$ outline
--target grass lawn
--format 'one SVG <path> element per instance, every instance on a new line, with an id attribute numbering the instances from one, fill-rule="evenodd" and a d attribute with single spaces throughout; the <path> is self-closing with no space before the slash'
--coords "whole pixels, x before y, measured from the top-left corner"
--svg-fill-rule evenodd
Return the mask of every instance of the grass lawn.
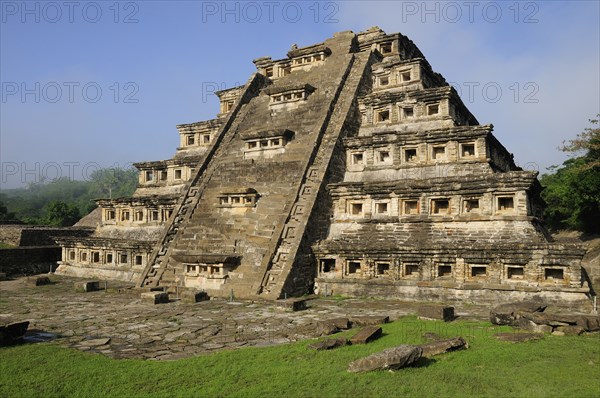
<path id="1" fill-rule="evenodd" d="M 330 351 L 315 352 L 306 348 L 312 341 L 262 348 L 246 348 L 176 361 L 113 360 L 98 354 L 90 354 L 64 348 L 52 343 L 32 344 L 0 349 L 0 397 L 46 397 L 69 396 L 90 397 L 99 396 L 122 397 L 148 396 L 173 397 L 346 397 L 445 397 L 488 396 L 509 397 L 600 397 L 600 335 L 558 337 L 549 335 L 541 340 L 515 344 L 494 340 L 493 333 L 513 330 L 507 327 L 498 327 L 482 322 L 457 321 L 447 324 L 434 321 L 421 321 L 411 316 L 383 326 L 384 336 L 375 342 L 362 346 L 349 346 Z M 432 331 L 447 337 L 462 336 L 471 344 L 468 350 L 448 353 L 423 362 L 418 366 L 393 372 L 383 371 L 352 375 L 346 371 L 348 362 L 402 343 L 423 343 L 422 333 Z"/>

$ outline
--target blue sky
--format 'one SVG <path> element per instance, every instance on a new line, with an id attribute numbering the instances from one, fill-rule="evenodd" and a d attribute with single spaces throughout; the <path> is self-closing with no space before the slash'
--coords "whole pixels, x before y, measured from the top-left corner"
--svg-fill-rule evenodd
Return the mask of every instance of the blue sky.
<path id="1" fill-rule="evenodd" d="M 402 32 L 415 42 L 435 69 L 457 88 L 467 106 L 482 124 L 493 123 L 496 135 L 521 166 L 542 171 L 567 159 L 556 147 L 588 126 L 587 120 L 600 113 L 600 1 L 447 1 L 257 1 L 245 2 L 197 1 L 30 1 L 0 1 L 0 6 L 0 79 L 2 86 L 0 109 L 0 160 L 2 164 L 1 188 L 11 188 L 45 177 L 70 176 L 82 180 L 99 167 L 126 166 L 133 162 L 171 158 L 179 141 L 175 125 L 213 118 L 219 110 L 214 88 L 225 88 L 244 83 L 255 69 L 252 60 L 264 55 L 282 59 L 293 43 L 302 46 L 321 42 L 339 30 L 360 31 L 376 25 L 389 33 Z"/>

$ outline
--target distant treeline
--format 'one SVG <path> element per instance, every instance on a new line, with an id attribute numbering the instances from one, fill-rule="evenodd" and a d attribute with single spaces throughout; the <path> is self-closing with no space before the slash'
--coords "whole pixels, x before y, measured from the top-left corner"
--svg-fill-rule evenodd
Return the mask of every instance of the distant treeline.
<path id="1" fill-rule="evenodd" d="M 560 166 L 551 167 L 553 173 L 541 176 L 540 181 L 543 187 L 542 196 L 546 203 L 544 218 L 551 230 L 577 230 L 587 233 L 596 234 L 600 233 L 600 139 L 599 114 L 596 119 L 589 120 L 592 126 L 585 129 L 576 138 L 563 143 L 561 150 L 576 156 L 566 161 Z"/>
<path id="2" fill-rule="evenodd" d="M 93 210 L 96 206 L 94 199 L 107 198 L 130 197 L 136 188 L 138 180 L 138 171 L 134 169 L 108 168 L 95 171 L 87 181 L 70 180 L 66 177 L 54 180 L 50 182 L 30 183 L 27 187 L 0 191 L 0 221 L 15 221 L 30 224 L 60 226 L 70 226 Z"/>

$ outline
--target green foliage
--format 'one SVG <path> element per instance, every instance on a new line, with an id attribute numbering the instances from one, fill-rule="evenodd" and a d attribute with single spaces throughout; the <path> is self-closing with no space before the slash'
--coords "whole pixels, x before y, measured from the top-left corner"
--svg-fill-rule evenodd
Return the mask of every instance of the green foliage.
<path id="1" fill-rule="evenodd" d="M 541 196 L 546 202 L 545 219 L 551 229 L 555 230 L 562 229 L 572 229 L 590 233 L 600 233 L 600 127 L 588 127 L 574 139 L 564 144 L 562 150 L 573 154 L 583 152 L 583 155 L 566 160 L 561 167 L 553 167 L 554 173 L 544 175 L 539 179 L 544 189 Z M 598 119 L 590 120 L 593 126 L 598 125 Z"/>
<path id="2" fill-rule="evenodd" d="M 9 221 L 16 220 L 16 217 L 14 213 L 8 211 L 8 208 L 7 208 L 3 199 L 3 195 L 0 194 L 0 221 Z"/>
<path id="3" fill-rule="evenodd" d="M 97 170 L 90 177 L 90 181 L 80 181 L 61 178 L 45 183 L 30 183 L 27 187 L 2 191 L 0 206 L 0 220 L 13 218 L 20 220 L 28 224 L 56 225 L 72 225 L 76 209 L 78 214 L 77 219 L 93 210 L 96 206 L 93 199 L 114 197 L 130 197 L 136 188 L 138 178 L 136 169 L 117 169 L 113 168 Z M 6 206 L 8 215 L 3 216 L 2 203 Z M 55 201 L 61 202 L 65 206 L 49 205 Z"/>
<path id="4" fill-rule="evenodd" d="M 138 173 L 136 169 L 108 168 L 110 169 L 103 169 L 93 172 L 91 176 L 91 191 L 99 198 L 113 198 L 130 196 L 136 188 L 138 180 Z"/>
<path id="5" fill-rule="evenodd" d="M 305 397 L 461 397 L 470 396 L 587 397 L 598 396 L 600 392 L 600 348 L 597 335 L 556 337 L 548 336 L 541 340 L 516 344 L 497 341 L 493 333 L 512 330 L 482 322 L 460 321 L 449 323 L 416 320 L 413 316 L 383 326 L 384 337 L 369 344 L 349 346 L 330 351 L 315 352 L 306 348 L 312 341 L 262 348 L 244 348 L 174 361 L 112 360 L 101 355 L 84 353 L 52 344 L 36 344 L 0 349 L 0 396 L 13 397 L 47 396 L 116 397 Z M 393 372 L 381 371 L 359 374 L 348 373 L 346 369 L 351 361 L 393 346 L 424 343 L 422 336 L 427 330 L 446 337 L 463 336 L 471 346 L 468 350 L 449 353 L 421 361 L 419 365 Z"/>
<path id="6" fill-rule="evenodd" d="M 70 226 L 77 222 L 81 217 L 79 210 L 76 205 L 66 203 L 61 201 L 53 200 L 44 207 L 44 224 L 48 225 L 64 227 L 65 226 Z"/>

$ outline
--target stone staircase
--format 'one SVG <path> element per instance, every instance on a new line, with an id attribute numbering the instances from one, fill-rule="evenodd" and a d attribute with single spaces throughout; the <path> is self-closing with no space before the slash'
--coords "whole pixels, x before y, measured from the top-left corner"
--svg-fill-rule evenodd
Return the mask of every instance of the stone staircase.
<path id="1" fill-rule="evenodd" d="M 184 194 L 175 208 L 174 215 L 166 226 L 138 282 L 138 287 L 145 287 L 174 286 L 176 271 L 171 269 L 166 273 L 171 246 L 178 233 L 183 230 L 186 221 L 192 216 L 193 210 L 201 195 L 208 180 L 207 176 L 215 172 L 214 161 L 223 150 L 222 142 L 231 139 L 236 126 L 245 117 L 244 108 L 248 101 L 259 92 L 260 88 L 265 85 L 264 77 L 259 74 L 254 74 L 246 84 L 242 93 L 234 105 L 233 109 L 227 117 L 225 122 L 216 136 L 214 142 L 196 173 L 187 186 Z"/>
<path id="2" fill-rule="evenodd" d="M 347 34 L 330 40 L 327 44 L 334 49 L 332 59 L 323 67 L 325 71 L 314 70 L 295 72 L 294 80 L 313 85 L 317 90 L 308 101 L 293 109 L 273 113 L 268 95 L 259 92 L 266 82 L 256 74 L 248 83 L 218 134 L 217 139 L 175 210 L 175 215 L 163 234 L 139 283 L 139 287 L 163 287 L 168 291 L 186 285 L 190 280 L 184 269 L 186 263 L 179 263 L 181 253 L 199 258 L 210 255 L 239 257 L 239 264 L 228 271 L 227 277 L 219 288 L 212 285 L 206 289 L 212 295 L 227 296 L 235 290 L 235 297 L 261 297 L 267 299 L 306 292 L 299 285 L 307 286 L 314 277 L 315 265 L 304 262 L 310 255 L 310 243 L 306 238 L 308 224 L 313 220 L 318 196 L 324 192 L 332 157 L 344 131 L 345 123 L 356 114 L 354 110 L 358 90 L 365 77 L 370 77 L 370 62 L 377 56 L 371 52 L 351 53 L 353 36 Z M 296 134 L 283 153 L 274 158 L 246 159 L 243 149 L 245 145 L 239 133 L 249 131 L 263 131 L 285 127 Z M 256 205 L 249 209 L 233 209 L 220 207 L 218 197 L 230 189 L 253 188 L 260 196 Z M 286 83 L 284 79 L 274 83 L 284 87 Z"/>
<path id="3" fill-rule="evenodd" d="M 283 288 L 294 266 L 303 239 L 306 239 L 305 233 L 319 193 L 327 184 L 326 177 L 336 144 L 342 135 L 345 121 L 350 116 L 350 112 L 360 84 L 365 74 L 369 70 L 371 53 L 360 53 L 354 55 L 334 101 L 327 119 L 324 125 L 326 129 L 303 178 L 302 184 L 285 223 L 282 227 L 279 239 L 273 241 L 278 244 L 269 262 L 258 293 L 269 299 L 278 299 L 285 295 L 294 295 L 299 293 L 292 287 L 289 292 Z"/>

